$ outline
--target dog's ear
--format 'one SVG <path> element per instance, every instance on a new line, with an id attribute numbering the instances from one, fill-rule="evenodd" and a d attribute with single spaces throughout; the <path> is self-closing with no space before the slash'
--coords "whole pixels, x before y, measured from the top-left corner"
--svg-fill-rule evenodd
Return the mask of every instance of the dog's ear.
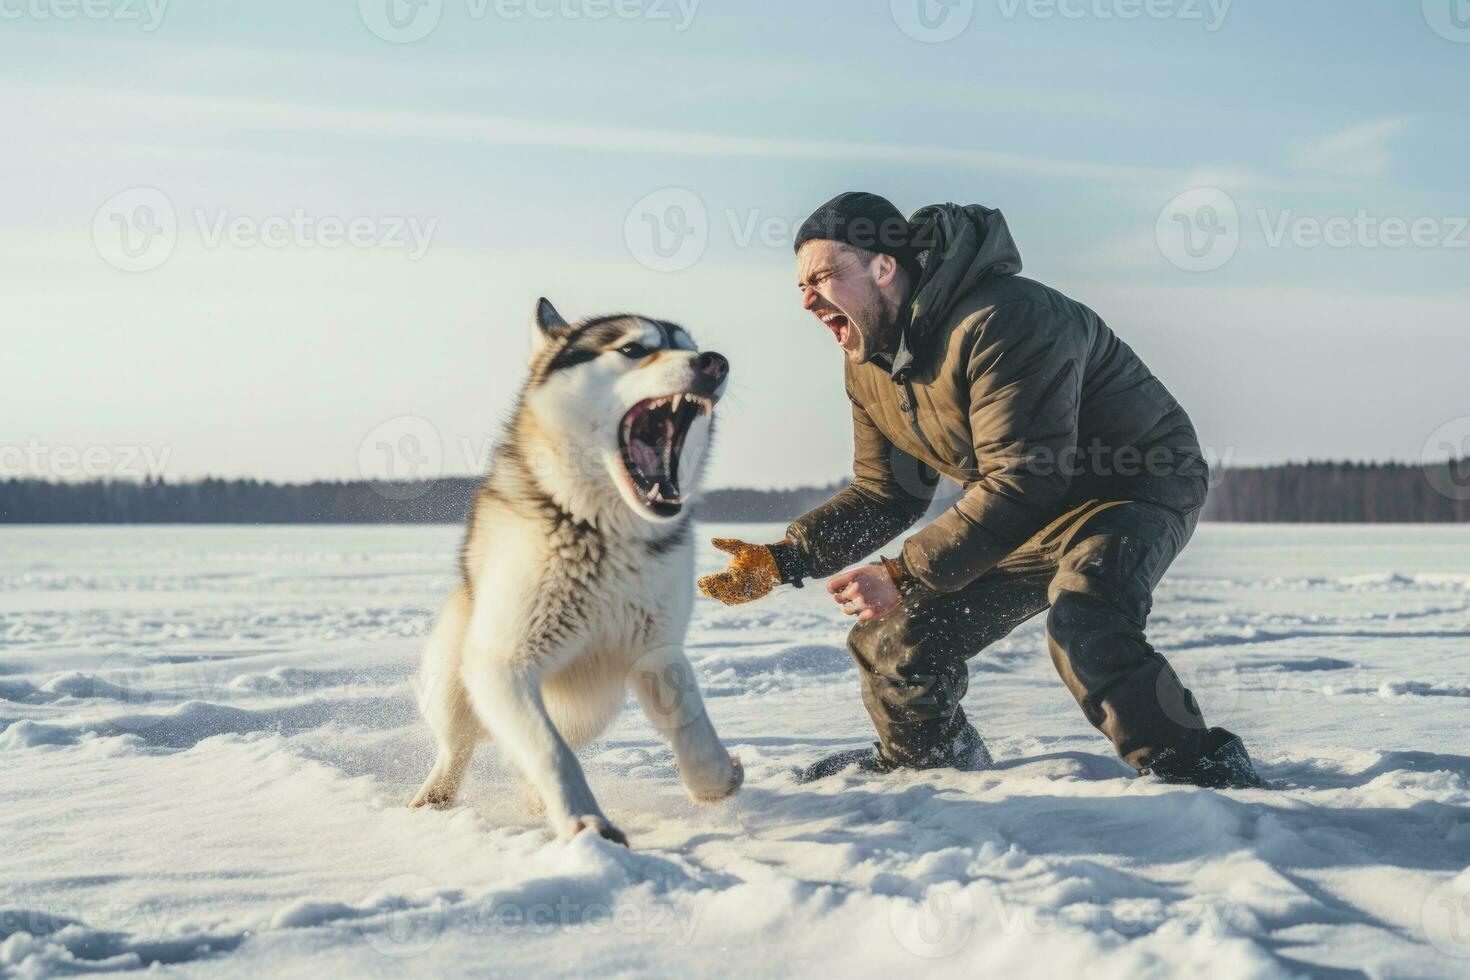
<path id="1" fill-rule="evenodd" d="M 571 326 L 559 313 L 547 298 L 543 297 L 538 300 L 534 318 L 534 328 L 532 332 L 532 343 L 533 351 L 540 350 L 545 344 L 565 337 L 571 331 Z"/>

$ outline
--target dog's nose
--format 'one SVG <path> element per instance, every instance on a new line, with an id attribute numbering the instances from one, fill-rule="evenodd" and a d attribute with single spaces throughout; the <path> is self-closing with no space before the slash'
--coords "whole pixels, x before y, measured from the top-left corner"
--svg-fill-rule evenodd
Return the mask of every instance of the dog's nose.
<path id="1" fill-rule="evenodd" d="M 719 353 L 710 351 L 701 353 L 695 361 L 696 370 L 712 379 L 716 383 L 723 381 L 729 372 L 729 361 Z"/>

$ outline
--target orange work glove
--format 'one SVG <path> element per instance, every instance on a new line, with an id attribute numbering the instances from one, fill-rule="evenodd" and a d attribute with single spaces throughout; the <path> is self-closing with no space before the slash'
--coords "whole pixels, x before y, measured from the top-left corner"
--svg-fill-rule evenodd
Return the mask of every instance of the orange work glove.
<path id="1" fill-rule="evenodd" d="M 768 594 L 782 579 L 773 553 L 768 546 L 750 544 L 737 539 L 715 538 L 711 542 L 716 548 L 733 556 L 726 571 L 702 577 L 696 582 L 702 593 L 727 605 L 734 605 L 756 600 Z"/>

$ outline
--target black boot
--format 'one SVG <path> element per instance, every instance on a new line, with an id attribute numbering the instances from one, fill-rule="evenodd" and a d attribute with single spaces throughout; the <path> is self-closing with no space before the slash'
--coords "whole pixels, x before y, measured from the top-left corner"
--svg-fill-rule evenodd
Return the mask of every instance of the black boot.
<path id="1" fill-rule="evenodd" d="M 881 754 L 881 744 L 874 742 L 871 748 L 864 748 L 845 750 L 826 757 L 807 767 L 796 770 L 796 782 L 800 784 L 808 783 L 834 775 L 850 767 L 855 767 L 859 773 L 880 774 L 890 772 L 897 767 Z"/>
<path id="2" fill-rule="evenodd" d="M 1147 767 L 1140 770 L 1140 775 L 1152 775 L 1167 783 L 1176 784 L 1190 784 L 1206 788 L 1264 788 L 1265 784 L 1257 773 L 1241 738 L 1222 728 L 1211 728 L 1205 736 L 1205 754 L 1197 759 L 1181 759 L 1174 750 L 1166 749 Z"/>
<path id="3" fill-rule="evenodd" d="M 912 763 L 898 763 L 885 753 L 881 743 L 874 743 L 872 748 L 846 750 L 827 757 L 796 773 L 797 783 L 806 783 L 835 774 L 855 765 L 860 773 L 882 774 L 905 768 L 912 769 L 952 768 L 961 771 L 978 771 L 991 768 L 993 761 L 979 733 L 972 725 L 964 723 L 946 744 L 921 753 Z"/>
<path id="4" fill-rule="evenodd" d="M 981 771 L 994 767 L 993 759 L 979 732 L 967 722 L 957 733 L 947 759 L 940 764 L 965 772 Z"/>

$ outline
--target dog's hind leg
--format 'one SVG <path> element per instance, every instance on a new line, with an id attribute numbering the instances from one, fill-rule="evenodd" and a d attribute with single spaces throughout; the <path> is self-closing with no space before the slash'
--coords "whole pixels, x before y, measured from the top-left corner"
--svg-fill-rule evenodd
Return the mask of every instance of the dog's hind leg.
<path id="1" fill-rule="evenodd" d="M 711 803 L 732 795 L 741 786 L 744 776 L 739 760 L 728 753 L 718 737 L 702 700 L 693 669 L 681 647 L 676 645 L 655 646 L 639 657 L 633 666 L 629 679 L 649 720 L 671 741 L 682 780 L 689 796 L 697 802 Z"/>
<path id="2" fill-rule="evenodd" d="M 426 649 L 417 687 L 419 707 L 439 743 L 435 766 L 410 805 L 414 808 L 428 805 L 443 809 L 454 804 L 476 744 L 486 735 L 473 710 L 461 677 L 461 650 L 468 621 L 470 604 L 467 593 L 461 588 L 444 606 Z"/>

